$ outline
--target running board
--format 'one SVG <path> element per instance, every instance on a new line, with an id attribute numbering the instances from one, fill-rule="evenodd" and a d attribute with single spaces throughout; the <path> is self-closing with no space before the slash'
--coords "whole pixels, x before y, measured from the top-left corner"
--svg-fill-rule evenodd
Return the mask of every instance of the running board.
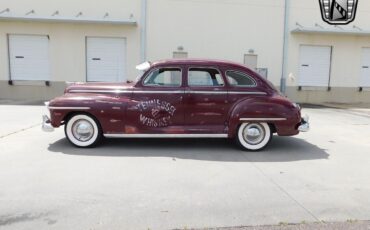
<path id="1" fill-rule="evenodd" d="M 111 138 L 228 138 L 228 134 L 104 134 L 104 137 Z"/>

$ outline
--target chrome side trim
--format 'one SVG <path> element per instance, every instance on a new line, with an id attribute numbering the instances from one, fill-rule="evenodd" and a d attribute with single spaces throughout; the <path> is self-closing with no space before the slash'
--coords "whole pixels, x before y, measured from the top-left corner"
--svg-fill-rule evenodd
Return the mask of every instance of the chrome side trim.
<path id="1" fill-rule="evenodd" d="M 73 93 L 114 93 L 118 94 L 119 93 L 130 93 L 133 91 L 125 90 L 71 90 L 68 92 Z"/>
<path id="2" fill-rule="evenodd" d="M 288 119 L 284 118 L 241 118 L 238 120 L 243 121 L 284 121 Z"/>
<path id="3" fill-rule="evenodd" d="M 200 91 L 188 90 L 190 91 L 185 91 L 185 93 L 192 94 L 216 94 L 218 95 L 223 94 L 227 94 L 227 91 Z"/>
<path id="4" fill-rule="evenodd" d="M 140 90 L 136 91 L 132 90 L 71 90 L 68 92 L 75 93 L 111 93 L 115 94 L 126 93 L 145 93 L 158 94 L 162 93 L 175 94 L 184 93 L 184 91 L 178 90 L 156 90 L 158 91 L 152 90 Z"/>
<path id="5" fill-rule="evenodd" d="M 235 91 L 200 91 L 190 90 L 186 91 L 180 90 L 156 90 L 158 91 L 152 90 L 137 90 L 139 91 L 131 90 L 71 90 L 68 92 L 73 93 L 111 93 L 115 94 L 128 93 L 133 93 L 142 94 L 146 93 L 155 94 L 166 94 L 164 93 L 173 94 L 181 94 L 185 93 L 194 94 L 214 94 L 219 95 L 226 94 L 253 95 L 267 95 L 267 93 L 265 92 L 255 92 Z"/>
<path id="6" fill-rule="evenodd" d="M 228 138 L 228 134 L 104 134 L 105 137 L 110 138 Z"/>
<path id="7" fill-rule="evenodd" d="M 49 106 L 48 109 L 57 110 L 88 110 L 92 108 L 88 107 L 61 107 Z"/>
<path id="8" fill-rule="evenodd" d="M 149 90 L 141 90 L 139 91 L 133 91 L 134 95 L 136 93 L 143 93 L 158 94 L 164 93 L 173 94 L 182 94 L 185 92 L 182 90 L 172 90 L 174 91 L 168 90 L 161 90 L 157 91 Z"/>
<path id="9" fill-rule="evenodd" d="M 262 92 L 254 92 L 236 91 L 197 91 L 191 90 L 189 91 L 185 91 L 185 93 L 196 94 L 218 94 L 216 95 L 223 94 L 234 94 L 251 95 L 265 95 L 268 93 Z"/>
<path id="10" fill-rule="evenodd" d="M 267 93 L 265 92 L 246 92 L 242 91 L 244 92 L 238 91 L 229 91 L 228 94 L 240 94 L 255 95 L 267 95 Z"/>

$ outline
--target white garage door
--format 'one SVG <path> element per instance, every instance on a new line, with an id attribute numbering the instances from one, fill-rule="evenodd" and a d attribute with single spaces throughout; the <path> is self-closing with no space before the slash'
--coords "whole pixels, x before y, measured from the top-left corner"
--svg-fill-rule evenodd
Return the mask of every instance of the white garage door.
<path id="1" fill-rule="evenodd" d="M 87 81 L 98 82 L 117 82 L 126 80 L 125 71 L 126 73 L 126 62 L 125 58 L 126 48 L 126 40 L 123 38 L 101 38 L 87 37 Z"/>
<path id="2" fill-rule="evenodd" d="M 311 46 L 302 45 L 300 48 L 300 54 L 299 77 L 299 86 L 322 86 L 327 87 L 329 83 L 330 72 L 331 58 L 331 47 L 327 46 Z"/>
<path id="3" fill-rule="evenodd" d="M 370 87 L 370 48 L 363 48 L 362 55 L 362 63 L 361 70 L 360 85 L 358 86 L 363 87 Z"/>
<path id="4" fill-rule="evenodd" d="M 49 40 L 47 36 L 29 35 L 9 35 L 9 47 L 10 69 L 11 80 L 50 80 L 49 52 Z"/>

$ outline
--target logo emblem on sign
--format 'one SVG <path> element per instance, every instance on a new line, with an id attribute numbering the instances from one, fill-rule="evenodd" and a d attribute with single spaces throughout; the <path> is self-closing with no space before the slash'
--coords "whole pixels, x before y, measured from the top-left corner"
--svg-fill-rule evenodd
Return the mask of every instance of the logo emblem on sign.
<path id="1" fill-rule="evenodd" d="M 358 2 L 358 0 L 319 0 L 321 10 L 322 18 L 324 21 L 330 24 L 335 25 L 343 25 L 348 24 L 354 21 L 355 19 Z"/>

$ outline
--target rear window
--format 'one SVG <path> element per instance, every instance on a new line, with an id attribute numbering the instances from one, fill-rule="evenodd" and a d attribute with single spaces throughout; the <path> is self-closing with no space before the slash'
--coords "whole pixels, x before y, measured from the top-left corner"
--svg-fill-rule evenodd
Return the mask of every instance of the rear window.
<path id="1" fill-rule="evenodd" d="M 245 73 L 239 71 L 235 71 L 231 70 L 230 71 L 226 71 L 226 76 L 228 81 L 230 85 L 234 86 L 247 87 L 253 87 L 257 85 L 255 81 L 252 77 Z"/>

